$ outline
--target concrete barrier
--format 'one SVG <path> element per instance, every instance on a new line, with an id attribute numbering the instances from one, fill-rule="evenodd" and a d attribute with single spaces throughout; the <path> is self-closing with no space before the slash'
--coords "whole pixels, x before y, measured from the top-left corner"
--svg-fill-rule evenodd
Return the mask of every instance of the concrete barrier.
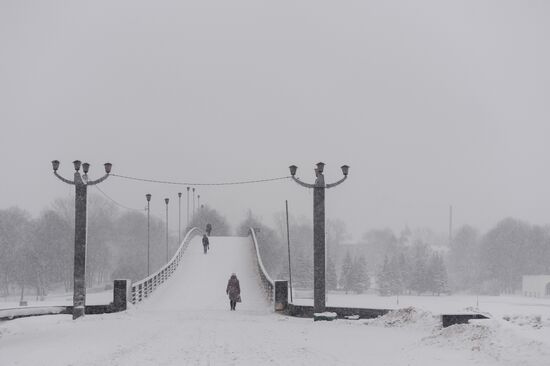
<path id="1" fill-rule="evenodd" d="M 113 295 L 112 312 L 116 312 L 123 311 L 127 309 L 127 302 L 131 300 L 131 280 L 125 279 L 118 279 L 114 280 L 113 291 Z"/>
<path id="2" fill-rule="evenodd" d="M 276 280 L 275 283 L 275 310 L 278 311 L 283 311 L 287 309 L 288 305 L 288 281 L 282 280 Z"/>
<path id="3" fill-rule="evenodd" d="M 442 325 L 443 327 L 447 327 L 456 324 L 466 324 L 472 319 L 487 319 L 489 318 L 481 314 L 444 314 L 441 316 L 442 320 Z"/>

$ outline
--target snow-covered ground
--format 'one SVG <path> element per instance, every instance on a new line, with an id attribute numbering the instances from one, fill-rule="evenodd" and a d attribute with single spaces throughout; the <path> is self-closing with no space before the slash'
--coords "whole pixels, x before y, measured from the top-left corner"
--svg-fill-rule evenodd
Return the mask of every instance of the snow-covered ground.
<path id="1" fill-rule="evenodd" d="M 407 307 L 415 307 L 438 314 L 447 313 L 451 314 L 458 313 L 476 312 L 487 313 L 500 318 L 504 316 L 515 314 L 530 315 L 539 315 L 550 319 L 550 298 L 532 298 L 520 296 L 475 296 L 467 295 L 437 296 L 417 296 L 413 295 L 399 296 L 379 296 L 374 294 L 331 293 L 327 295 L 327 306 L 397 309 Z M 300 291 L 294 291 L 294 303 L 302 305 L 312 305 L 311 293 Z"/>
<path id="2" fill-rule="evenodd" d="M 193 240 L 173 278 L 157 290 L 152 297 L 122 313 L 88 316 L 74 321 L 68 316 L 61 315 L 26 318 L 0 323 L 0 365 L 267 365 L 488 365 L 550 365 L 549 325 L 545 314 L 539 320 L 530 315 L 531 305 L 525 307 L 527 312 L 510 313 L 509 321 L 500 318 L 441 329 L 439 320 L 432 310 L 442 309 L 439 304 L 433 309 L 408 308 L 371 320 L 337 320 L 329 322 L 314 322 L 310 319 L 291 318 L 273 313 L 264 297 L 254 263 L 250 238 L 211 237 L 211 251 L 204 256 L 199 236 Z M 237 305 L 237 311 L 231 312 L 224 288 L 231 272 L 236 272 L 241 282 L 243 302 Z M 490 304 L 481 301 L 480 310 L 490 311 Z M 353 301 L 364 302 L 358 297 L 344 305 L 354 306 Z M 427 303 L 434 299 L 426 297 Z"/>
<path id="3" fill-rule="evenodd" d="M 34 296 L 26 297 L 27 305 L 28 307 L 47 306 L 64 306 L 73 305 L 73 293 L 55 293 L 47 296 L 42 300 L 37 300 Z M 87 305 L 103 305 L 108 304 L 113 301 L 113 290 L 105 290 L 107 291 L 95 292 L 86 294 L 86 301 Z M 16 308 L 19 307 L 19 298 L 16 296 L 7 299 L 0 300 L 0 309 Z"/>

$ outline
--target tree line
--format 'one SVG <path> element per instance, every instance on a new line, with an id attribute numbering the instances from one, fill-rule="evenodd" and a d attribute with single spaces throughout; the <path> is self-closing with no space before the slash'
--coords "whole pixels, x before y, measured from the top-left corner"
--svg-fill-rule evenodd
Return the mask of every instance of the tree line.
<path id="1" fill-rule="evenodd" d="M 467 293 L 490 294 L 514 293 L 521 290 L 522 275 L 550 274 L 550 226 L 538 226 L 513 218 L 505 218 L 484 234 L 470 226 L 464 226 L 455 231 L 449 243 L 449 237 L 425 228 L 410 229 L 406 228 L 397 233 L 389 229 L 376 229 L 367 231 L 358 243 L 347 244 L 349 237 L 344 222 L 337 220 L 327 220 L 326 229 L 327 261 L 326 266 L 326 281 L 328 289 L 360 293 L 370 290 L 382 295 L 415 294 L 435 294 L 463 292 Z M 252 226 L 260 228 L 258 236 L 262 258 L 271 275 L 276 278 L 288 279 L 288 257 L 286 245 L 286 223 L 284 214 L 277 215 L 274 227 L 270 227 L 250 213 L 241 230 L 243 235 L 245 227 Z M 290 223 L 292 279 L 295 288 L 312 288 L 313 280 L 312 220 L 290 216 Z"/>
<path id="2" fill-rule="evenodd" d="M 326 280 L 328 289 L 360 293 L 373 290 L 381 295 L 414 294 L 438 294 L 452 292 L 473 292 L 481 294 L 513 293 L 521 288 L 521 275 L 550 273 L 550 226 L 538 226 L 508 217 L 483 234 L 471 226 L 463 226 L 454 232 L 451 240 L 428 229 L 403 229 L 397 234 L 389 229 L 377 229 L 366 232 L 358 243 L 351 245 L 345 223 L 339 220 L 326 220 Z M 8 296 L 17 290 L 32 289 L 37 296 L 45 296 L 49 290 L 59 287 L 67 291 L 72 289 L 74 242 L 74 201 L 69 198 L 56 200 L 36 218 L 20 208 L 0 209 L 0 295 Z M 101 196 L 89 195 L 88 212 L 87 286 L 99 286 L 116 278 L 143 279 L 147 274 L 147 216 L 145 211 L 122 211 Z M 274 225 L 267 225 L 250 211 L 236 229 L 236 235 L 247 236 L 250 226 L 256 229 L 261 257 L 268 272 L 274 279 L 289 279 L 285 213 L 276 214 Z M 313 285 L 313 230 L 311 219 L 290 216 L 290 254 L 293 284 L 295 288 L 311 289 Z M 151 273 L 163 265 L 166 257 L 165 224 L 162 219 L 151 215 Z M 189 226 L 203 228 L 210 222 L 213 227 L 213 235 L 229 235 L 233 232 L 226 219 L 213 208 L 202 206 L 191 220 Z M 169 258 L 178 247 L 177 236 L 172 231 L 169 238 Z"/>
<path id="3" fill-rule="evenodd" d="M 25 291 L 42 298 L 53 290 L 71 291 L 73 283 L 74 247 L 74 198 L 56 200 L 35 218 L 25 211 L 16 207 L 0 210 L 0 296 L 7 296 L 16 294 L 23 298 Z M 121 210 L 101 196 L 88 195 L 88 213 L 86 275 L 87 287 L 102 286 L 116 278 L 127 278 L 135 281 L 145 278 L 147 274 L 147 211 Z M 150 273 L 158 270 L 166 261 L 166 256 L 172 257 L 179 246 L 177 232 L 169 231 L 168 252 L 166 246 L 166 228 L 164 220 L 152 214 L 150 220 Z M 206 222 L 212 223 L 215 235 L 228 235 L 231 229 L 222 215 L 207 206 L 202 206 L 190 222 L 190 227 L 197 226 L 204 229 Z"/>
<path id="4" fill-rule="evenodd" d="M 472 291 L 482 294 L 490 294 L 513 293 L 521 289 L 522 275 L 531 275 L 550 274 L 550 226 L 532 225 L 526 222 L 512 218 L 507 218 L 497 223 L 494 227 L 484 234 L 470 226 L 464 226 L 458 229 L 453 238 L 448 255 L 448 264 L 452 288 L 456 291 Z"/>

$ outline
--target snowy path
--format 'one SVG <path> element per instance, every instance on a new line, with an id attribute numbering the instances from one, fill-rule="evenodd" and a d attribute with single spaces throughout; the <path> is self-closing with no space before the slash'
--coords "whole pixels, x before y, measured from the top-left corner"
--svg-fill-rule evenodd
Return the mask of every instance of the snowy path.
<path id="1" fill-rule="evenodd" d="M 265 300 L 255 268 L 250 238 L 211 238 L 211 250 L 207 256 L 202 253 L 202 247 L 199 236 L 192 241 L 177 272 L 165 285 L 157 290 L 151 298 L 123 313 L 88 316 L 73 322 L 70 316 L 47 316 L 22 319 L 0 323 L 0 366 L 20 365 L 127 366 L 152 365 L 422 365 L 517 365 L 521 364 L 538 365 L 536 361 L 524 364 L 518 358 L 504 363 L 485 353 L 462 347 L 461 342 L 448 346 L 441 342 L 422 340 L 432 334 L 433 329 L 424 325 L 392 328 L 356 321 L 314 322 L 309 319 L 290 318 L 273 313 Z M 237 305 L 237 311 L 231 313 L 225 293 L 226 282 L 231 272 L 236 272 L 240 279 L 244 302 Z"/>
<path id="2" fill-rule="evenodd" d="M 250 238 L 246 237 L 210 237 L 210 249 L 208 254 L 204 254 L 200 237 L 196 237 L 191 243 L 184 255 L 183 261 L 173 277 L 148 300 L 138 306 L 143 310 L 147 309 L 179 312 L 183 310 L 225 310 L 230 307 L 225 292 L 227 282 L 232 272 L 236 273 L 240 282 L 242 297 L 244 302 L 238 305 L 239 311 L 267 313 L 269 306 L 265 298 L 254 262 L 255 257 Z"/>

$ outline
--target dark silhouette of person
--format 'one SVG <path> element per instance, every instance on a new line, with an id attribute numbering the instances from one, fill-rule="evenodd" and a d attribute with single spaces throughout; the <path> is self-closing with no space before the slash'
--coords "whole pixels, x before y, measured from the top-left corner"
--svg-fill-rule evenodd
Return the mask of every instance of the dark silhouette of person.
<path id="1" fill-rule="evenodd" d="M 230 302 L 230 310 L 234 311 L 236 306 L 236 302 L 241 302 L 240 290 L 240 286 L 239 281 L 235 273 L 233 273 L 228 281 L 228 282 L 226 290 L 226 294 L 229 296 Z"/>
<path id="2" fill-rule="evenodd" d="M 204 250 L 204 254 L 207 254 L 207 252 L 209 248 L 209 240 L 206 234 L 204 234 L 202 238 L 202 242 Z"/>
<path id="3" fill-rule="evenodd" d="M 209 222 L 206 226 L 206 233 L 209 237 L 211 235 L 212 227 L 212 226 Z"/>

